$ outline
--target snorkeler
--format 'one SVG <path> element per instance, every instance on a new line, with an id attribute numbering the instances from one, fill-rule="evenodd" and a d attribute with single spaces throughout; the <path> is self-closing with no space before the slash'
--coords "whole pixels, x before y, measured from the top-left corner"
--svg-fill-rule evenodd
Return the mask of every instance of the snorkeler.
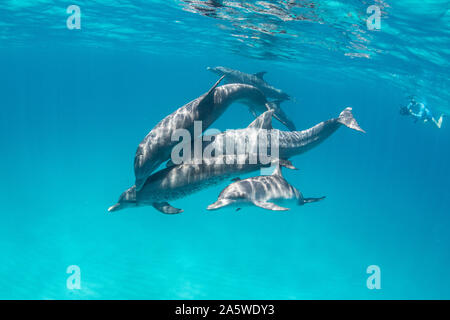
<path id="1" fill-rule="evenodd" d="M 423 103 L 419 102 L 416 101 L 414 97 L 410 99 L 410 103 L 406 107 L 402 107 L 400 110 L 400 114 L 405 116 L 410 115 L 414 117 L 416 123 L 419 119 L 425 123 L 429 121 L 431 121 L 439 128 L 441 128 L 443 120 L 443 116 L 442 114 L 438 120 L 434 118 L 431 112 Z"/>

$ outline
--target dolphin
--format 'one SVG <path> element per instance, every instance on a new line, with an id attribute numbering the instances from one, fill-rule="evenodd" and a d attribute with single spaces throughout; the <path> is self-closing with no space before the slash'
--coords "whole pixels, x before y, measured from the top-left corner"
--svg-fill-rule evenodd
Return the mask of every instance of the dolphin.
<path id="1" fill-rule="evenodd" d="M 289 100 L 290 96 L 281 90 L 274 87 L 270 85 L 264 80 L 264 76 L 267 72 L 264 71 L 253 74 L 250 74 L 229 68 L 221 66 L 216 67 L 207 67 L 207 71 L 208 70 L 220 75 L 226 75 L 226 79 L 227 83 L 240 83 L 249 84 L 254 86 L 261 90 L 268 98 L 272 98 L 280 101 Z"/>
<path id="2" fill-rule="evenodd" d="M 249 178 L 235 182 L 226 187 L 220 194 L 217 201 L 207 207 L 208 210 L 215 210 L 227 206 L 233 205 L 238 207 L 238 211 L 242 205 L 254 205 L 264 209 L 276 211 L 285 211 L 290 209 L 280 206 L 273 202 L 282 203 L 293 200 L 299 205 L 303 205 L 307 203 L 316 202 L 324 199 L 326 197 L 314 198 L 304 198 L 301 192 L 287 182 L 282 175 L 280 166 L 277 166 L 272 175 L 268 176 L 259 176 Z"/>
<path id="3" fill-rule="evenodd" d="M 338 117 L 321 122 L 311 128 L 301 131 L 281 131 L 272 127 L 272 116 L 275 110 L 268 110 L 255 119 L 248 127 L 244 129 L 228 130 L 219 134 L 203 136 L 202 149 L 202 158 L 208 158 L 224 154 L 234 154 L 238 155 L 243 153 L 260 157 L 261 154 L 275 156 L 276 158 L 287 159 L 305 152 L 315 147 L 324 141 L 343 125 L 360 132 L 365 132 L 358 124 L 352 113 L 352 108 L 347 107 L 342 111 Z M 179 145 L 180 149 L 187 148 L 193 148 L 193 142 L 189 142 Z M 261 144 L 254 142 L 259 142 L 262 137 L 266 141 L 265 150 L 261 150 Z M 169 166 L 174 164 L 170 160 L 166 165 Z M 278 155 L 274 154 L 275 148 L 278 148 Z M 258 149 L 252 148 L 252 145 L 257 145 Z M 191 162 L 194 158 L 184 160 Z"/>
<path id="4" fill-rule="evenodd" d="M 151 173 L 158 168 L 161 164 L 169 159 L 172 147 L 178 143 L 172 140 L 172 135 L 179 129 L 185 129 L 189 131 L 192 137 L 194 130 L 194 121 L 202 121 L 202 127 L 204 131 L 216 120 L 220 117 L 230 104 L 236 102 L 240 102 L 248 106 L 251 112 L 256 116 L 260 113 L 272 109 L 279 113 L 281 110 L 277 104 L 273 102 L 268 102 L 265 96 L 260 90 L 253 86 L 245 84 L 229 84 L 217 87 L 224 76 L 222 76 L 207 93 L 181 107 L 160 121 L 147 135 L 139 145 L 136 152 L 134 161 L 135 181 L 136 189 L 140 190 Z M 291 122 L 284 122 L 288 127 L 292 127 Z"/>
<path id="5" fill-rule="evenodd" d="M 152 206 L 159 211 L 166 214 L 174 214 L 183 212 L 182 209 L 175 208 L 168 203 L 168 201 L 179 199 L 211 186 L 215 185 L 227 179 L 258 170 L 265 165 L 259 163 L 251 164 L 247 155 L 230 155 L 206 159 L 200 164 L 189 164 L 185 163 L 167 168 L 161 170 L 151 175 L 139 191 L 134 185 L 121 194 L 117 203 L 108 209 L 109 212 L 120 210 L 125 208 L 143 206 Z M 289 168 L 293 168 L 292 164 L 287 160 L 279 159 L 280 166 L 285 166 Z"/>

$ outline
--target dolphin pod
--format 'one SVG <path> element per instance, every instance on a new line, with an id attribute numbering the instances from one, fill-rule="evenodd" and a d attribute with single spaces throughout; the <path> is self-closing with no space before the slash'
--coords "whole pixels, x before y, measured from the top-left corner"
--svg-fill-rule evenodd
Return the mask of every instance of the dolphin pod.
<path id="1" fill-rule="evenodd" d="M 282 178 L 280 166 L 295 169 L 288 159 L 311 149 L 325 140 L 343 125 L 355 130 L 363 132 L 354 118 L 350 107 L 343 110 L 338 117 L 320 123 L 304 131 L 295 131 L 295 126 L 279 106 L 280 101 L 268 101 L 266 95 L 283 100 L 289 97 L 280 90 L 272 87 L 262 79 L 262 74 L 251 75 L 240 73 L 236 70 L 215 68 L 214 72 L 223 72 L 222 76 L 207 92 L 178 109 L 159 122 L 147 135 L 139 145 L 136 152 L 134 164 L 135 174 L 135 184 L 121 194 L 117 203 L 109 208 L 110 212 L 132 207 L 151 206 L 164 214 L 176 214 L 184 211 L 170 205 L 168 201 L 179 199 L 231 178 L 237 179 L 238 175 L 247 174 L 277 162 L 278 168 L 271 177 L 255 177 L 236 182 L 223 190 L 217 201 L 207 209 L 216 209 L 232 203 L 238 202 L 233 190 L 240 190 L 242 203 L 252 204 L 271 210 L 287 210 L 268 201 L 290 200 L 295 199 L 300 204 L 318 201 L 323 198 L 304 198 L 299 191 Z M 256 118 L 247 128 L 227 131 L 216 135 L 204 136 L 208 142 L 201 147 L 202 154 L 201 161 L 190 161 L 196 158 L 183 159 L 182 163 L 174 164 L 169 157 L 178 143 L 172 136 L 180 129 L 187 130 L 192 136 L 185 146 L 190 146 L 198 137 L 191 134 L 202 134 L 194 131 L 194 121 L 202 121 L 203 132 L 225 112 L 228 106 L 235 102 L 240 102 L 246 105 Z M 269 162 L 253 161 L 255 155 L 250 152 L 250 141 L 254 141 L 260 135 L 270 137 L 265 145 L 267 152 L 280 151 Z M 292 131 L 281 131 L 272 127 L 272 116 L 278 120 Z M 218 86 L 225 77 L 230 77 L 229 84 Z M 231 141 L 234 147 L 229 155 L 227 141 Z M 166 168 L 154 172 L 158 167 L 167 160 Z M 214 151 L 209 156 L 204 154 L 207 148 Z M 273 135 L 277 137 L 276 145 L 272 139 Z"/>
<path id="2" fill-rule="evenodd" d="M 225 76 L 222 76 L 213 86 L 209 91 L 176 110 L 158 123 L 147 135 L 139 145 L 136 152 L 134 162 L 135 181 L 136 189 L 140 190 L 151 173 L 158 168 L 161 164 L 169 159 L 172 149 L 177 142 L 172 140 L 172 136 L 176 130 L 185 129 L 189 131 L 191 135 L 194 133 L 194 121 L 202 121 L 202 127 L 204 131 L 225 112 L 229 105 L 235 102 L 240 102 L 248 106 L 249 110 L 256 116 L 261 113 L 271 109 L 283 114 L 277 103 L 269 102 L 261 91 L 255 87 L 250 85 L 237 83 L 218 86 L 221 81 Z M 289 121 L 284 123 L 288 128 L 292 126 Z"/>
<path id="3" fill-rule="evenodd" d="M 220 194 L 217 201 L 206 208 L 209 210 L 216 210 L 228 206 L 237 206 L 238 211 L 242 206 L 251 204 L 264 209 L 275 211 L 285 211 L 290 209 L 278 205 L 273 202 L 278 202 L 285 203 L 290 201 L 294 201 L 299 205 L 303 205 L 307 203 L 316 202 L 324 199 L 326 197 L 314 198 L 304 198 L 301 192 L 287 182 L 282 175 L 281 168 L 278 165 L 272 175 L 268 176 L 262 176 L 252 177 L 232 183 L 223 190 Z"/>
<path id="4" fill-rule="evenodd" d="M 201 163 L 190 161 L 176 165 L 171 164 L 166 168 L 151 175 L 146 181 L 143 187 L 139 190 L 134 186 L 123 192 L 116 205 L 110 207 L 108 211 L 115 211 L 130 207 L 135 207 L 149 205 L 164 213 L 174 214 L 184 211 L 173 207 L 167 201 L 179 199 L 229 179 L 261 169 L 268 166 L 273 162 L 279 162 L 281 166 L 293 169 L 292 165 L 287 158 L 306 152 L 322 142 L 338 129 L 342 125 L 358 131 L 362 131 L 351 112 L 351 108 L 347 108 L 336 118 L 324 121 L 306 130 L 294 132 L 282 131 L 272 128 L 271 122 L 273 110 L 266 111 L 256 119 L 245 129 L 231 130 L 215 135 L 214 143 L 217 150 L 226 149 L 224 142 L 227 136 L 235 142 L 235 146 L 248 143 L 251 137 L 259 134 L 263 130 L 264 134 L 271 134 L 271 130 L 279 133 L 279 142 L 280 156 L 265 165 L 260 160 L 253 164 L 249 161 L 252 155 L 246 152 L 240 154 L 238 153 L 215 155 L 211 157 L 203 156 Z M 248 150 L 246 146 L 241 146 L 240 150 Z"/>

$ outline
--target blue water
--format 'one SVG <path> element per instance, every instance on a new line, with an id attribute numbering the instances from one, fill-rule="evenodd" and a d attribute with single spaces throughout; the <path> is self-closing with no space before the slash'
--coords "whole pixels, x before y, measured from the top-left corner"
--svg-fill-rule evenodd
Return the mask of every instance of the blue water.
<path id="1" fill-rule="evenodd" d="M 450 123 L 447 117 L 441 129 L 400 116 L 398 110 L 412 94 L 425 101 L 435 114 L 449 114 L 450 42 L 448 1 L 220 1 L 75 1 L 82 11 L 81 30 L 66 29 L 66 1 L 4 1 L 0 5 L 0 299 L 425 299 L 449 299 L 450 229 L 450 148 Z M 281 105 L 301 130 L 337 115 L 349 105 L 366 135 L 344 127 L 316 149 L 291 159 L 299 171 L 283 170 L 286 179 L 308 196 L 327 196 L 326 200 L 280 213 L 254 208 L 210 212 L 206 209 L 228 182 L 171 203 L 185 212 L 178 215 L 164 215 L 149 206 L 109 214 L 106 209 L 117 201 L 119 194 L 134 183 L 133 160 L 137 145 L 159 120 L 209 89 L 218 78 L 205 67 L 223 65 L 249 72 L 267 71 L 266 80 L 296 98 Z M 223 130 L 246 127 L 253 119 L 244 105 L 233 104 L 212 127 Z M 367 31 L 366 8 L 374 3 L 382 7 L 381 30 Z M 78 265 L 81 271 L 81 289 L 70 290 L 66 285 L 67 266 Z M 368 290 L 366 268 L 375 264 L 381 269 L 381 289 Z"/>

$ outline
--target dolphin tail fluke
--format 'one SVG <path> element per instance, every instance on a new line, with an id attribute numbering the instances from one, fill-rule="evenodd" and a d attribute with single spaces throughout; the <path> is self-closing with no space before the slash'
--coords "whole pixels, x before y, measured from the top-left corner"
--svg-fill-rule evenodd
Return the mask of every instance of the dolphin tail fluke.
<path id="1" fill-rule="evenodd" d="M 291 131 L 295 131 L 296 127 L 294 123 L 289 119 L 288 118 L 282 109 L 281 110 L 280 104 L 283 100 L 275 100 L 273 101 L 267 102 L 266 107 L 270 110 L 274 110 L 274 114 L 273 116 Z"/>
<path id="2" fill-rule="evenodd" d="M 348 107 L 342 111 L 337 120 L 340 123 L 352 129 L 365 133 L 365 132 L 359 125 L 354 117 L 352 113 L 352 108 Z"/>
<path id="3" fill-rule="evenodd" d="M 311 203 L 320 201 L 326 198 L 325 196 L 321 196 L 323 197 L 315 198 L 304 198 L 299 201 L 299 205 L 303 205 L 307 203 Z"/>

